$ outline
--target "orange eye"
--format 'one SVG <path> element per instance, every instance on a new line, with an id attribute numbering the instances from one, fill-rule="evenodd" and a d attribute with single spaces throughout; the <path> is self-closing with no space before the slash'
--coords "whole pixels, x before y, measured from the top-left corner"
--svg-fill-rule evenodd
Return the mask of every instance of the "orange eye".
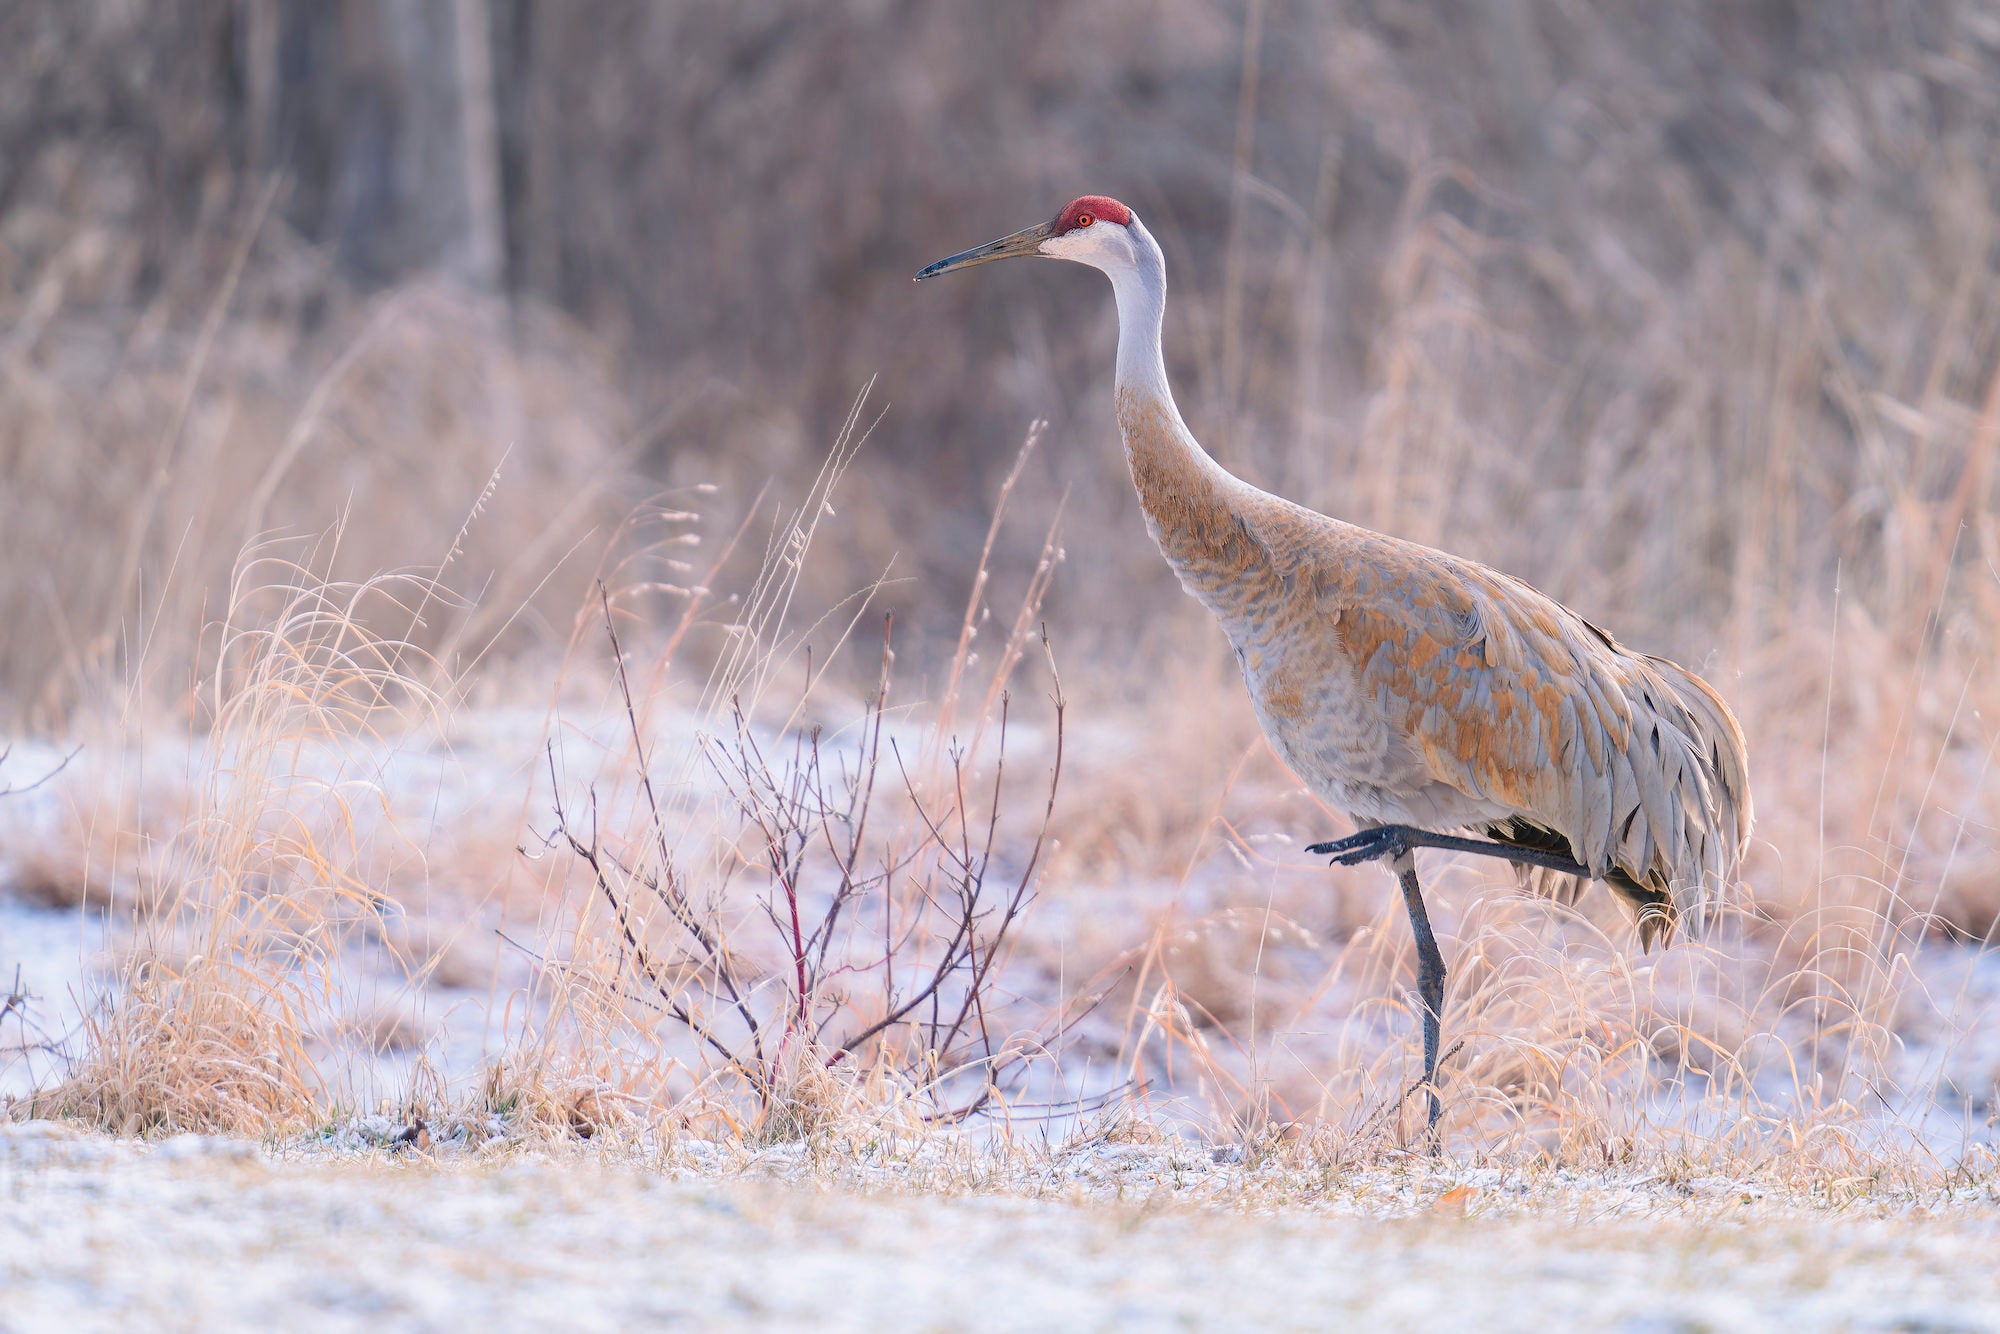
<path id="1" fill-rule="evenodd" d="M 1093 215 L 1087 212 L 1078 215 L 1075 225 L 1080 228 L 1092 226 L 1095 220 Z"/>

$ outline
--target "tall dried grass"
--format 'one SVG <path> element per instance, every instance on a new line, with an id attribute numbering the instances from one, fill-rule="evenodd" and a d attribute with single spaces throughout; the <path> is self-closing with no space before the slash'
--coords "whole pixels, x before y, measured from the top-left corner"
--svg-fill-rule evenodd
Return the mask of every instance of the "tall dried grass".
<path id="1" fill-rule="evenodd" d="M 435 725 L 438 700 L 425 686 L 424 656 L 406 641 L 383 638 L 366 627 L 378 615 L 413 621 L 436 592 L 425 580 L 389 577 L 343 585 L 290 562 L 250 561 L 239 572 L 237 595 L 215 645 L 192 813 L 158 856 L 166 886 L 142 914 L 100 1001 L 86 1008 L 75 1063 L 58 1085 L 29 1095 L 29 1111 L 79 1117 L 122 1134 L 160 1129 L 217 1128 L 252 1134 L 301 1125 L 323 1112 L 338 1081 L 322 1068 L 321 1037 L 338 1020 L 347 951 L 395 905 L 378 885 L 382 848 L 373 844 L 366 806 L 382 800 L 365 744 Z"/>
<path id="2" fill-rule="evenodd" d="M 202 661 L 199 631 L 230 604 L 240 554 L 269 540 L 343 531 L 324 576 L 350 583 L 431 561 L 484 490 L 487 513 L 450 548 L 455 578 L 483 598 L 433 603 L 420 624 L 371 626 L 379 634 L 409 634 L 443 663 L 460 667 L 478 650 L 529 651 L 547 639 L 545 620 L 581 597 L 589 563 L 565 560 L 593 532 L 608 532 L 627 507 L 624 470 L 635 448 L 614 393 L 595 372 L 587 343 L 559 322 L 427 280 L 365 298 L 330 274 L 258 205 L 233 220 L 230 250 L 205 266 L 198 251 L 186 266 L 211 282 L 189 331 L 160 308 L 106 345 L 83 274 L 59 262 L 11 313 L 14 335 L 0 344 L 0 559 L 13 574 L 0 582 L 0 621 L 20 629 L 0 642 L 0 696 L 7 714 L 49 731 L 82 724 L 111 697 L 161 699 L 187 689 Z M 105 235 L 107 265 L 138 241 Z"/>

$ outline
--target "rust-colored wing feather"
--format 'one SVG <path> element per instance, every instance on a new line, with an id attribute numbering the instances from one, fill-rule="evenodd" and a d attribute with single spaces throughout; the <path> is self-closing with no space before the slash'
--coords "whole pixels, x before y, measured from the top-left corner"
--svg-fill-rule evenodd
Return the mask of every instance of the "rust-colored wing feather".
<path id="1" fill-rule="evenodd" d="M 1674 663 L 1625 651 L 1611 636 L 1518 579 L 1472 562 L 1314 515 L 1312 541 L 1282 543 L 1298 558 L 1307 554 L 1318 607 L 1331 618 L 1363 685 L 1436 782 L 1514 813 L 1515 829 L 1496 821 L 1492 834 L 1531 842 L 1537 829 L 1559 834 L 1574 859 L 1610 882 L 1638 909 L 1647 943 L 1678 920 L 1697 933 L 1733 882 L 1753 819 L 1743 735 L 1729 709 L 1707 684 Z"/>

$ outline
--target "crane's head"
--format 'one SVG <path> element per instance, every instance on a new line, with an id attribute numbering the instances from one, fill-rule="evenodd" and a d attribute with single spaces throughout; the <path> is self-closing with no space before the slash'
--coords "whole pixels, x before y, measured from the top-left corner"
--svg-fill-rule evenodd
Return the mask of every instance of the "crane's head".
<path id="1" fill-rule="evenodd" d="M 1114 273 L 1139 263 L 1139 248 L 1134 232 L 1137 222 L 1131 210 L 1114 199 L 1090 194 L 1073 200 L 1052 220 L 935 262 L 914 275 L 920 281 L 950 271 L 1017 256 L 1036 256 L 1072 260 Z"/>

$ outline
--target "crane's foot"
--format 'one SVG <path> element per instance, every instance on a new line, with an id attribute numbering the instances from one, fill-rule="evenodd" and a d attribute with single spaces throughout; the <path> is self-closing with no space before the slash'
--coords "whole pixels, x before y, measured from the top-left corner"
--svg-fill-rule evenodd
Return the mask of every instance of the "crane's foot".
<path id="1" fill-rule="evenodd" d="M 1331 856 L 1338 865 L 1353 866 L 1380 859 L 1393 859 L 1411 850 L 1411 845 L 1403 826 L 1388 825 L 1366 829 L 1343 839 L 1311 845 L 1306 848 L 1307 854 Z"/>
<path id="2" fill-rule="evenodd" d="M 1335 864 L 1349 866 L 1386 858 L 1394 859 L 1419 847 L 1497 858 L 1523 865 L 1541 867 L 1588 880 L 1602 875 L 1566 857 L 1538 848 L 1522 847 L 1497 841 L 1442 834 L 1412 826 L 1391 824 L 1365 829 L 1344 839 L 1310 845 L 1306 850 L 1309 854 L 1333 856 Z"/>

